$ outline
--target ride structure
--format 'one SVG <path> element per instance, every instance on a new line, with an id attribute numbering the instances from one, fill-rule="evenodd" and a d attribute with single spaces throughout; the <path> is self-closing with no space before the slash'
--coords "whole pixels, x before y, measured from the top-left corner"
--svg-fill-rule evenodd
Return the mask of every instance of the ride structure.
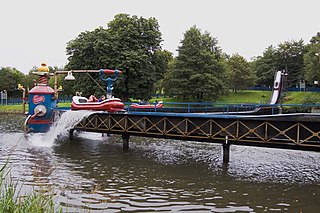
<path id="1" fill-rule="evenodd" d="M 122 73 L 122 71 L 116 70 L 104 69 L 106 70 L 100 69 L 99 72 L 100 79 L 105 82 L 106 82 L 107 95 L 107 99 L 112 98 L 113 82 L 114 82 L 118 79 L 118 75 Z M 110 74 L 114 74 L 115 75 L 114 78 L 111 78 Z M 105 73 L 106 74 L 109 76 L 106 78 L 104 78 Z"/>
<path id="2" fill-rule="evenodd" d="M 27 126 L 29 131 L 38 132 L 44 132 L 48 130 L 52 123 L 54 119 L 54 115 L 53 110 L 57 104 L 57 100 L 55 97 L 55 91 L 48 85 L 48 81 L 50 76 L 49 70 L 46 64 L 43 62 L 36 72 L 32 73 L 39 76 L 39 81 L 37 84 L 35 81 L 35 86 L 28 92 L 29 100 L 29 105 L 28 116 L 25 122 L 25 126 Z"/>
<path id="3" fill-rule="evenodd" d="M 155 109 L 163 108 L 163 102 L 161 101 L 153 104 L 148 103 L 146 104 L 132 103 L 130 106 L 130 108 L 135 109 L 150 109 L 157 108 Z"/>
<path id="4" fill-rule="evenodd" d="M 118 75 L 122 73 L 122 71 L 116 70 L 104 69 L 100 69 L 99 72 L 100 79 L 106 83 L 107 95 L 107 99 L 99 102 L 98 101 L 93 95 L 93 97 L 88 99 L 84 97 L 78 96 L 74 96 L 72 99 L 71 110 L 86 110 L 103 111 L 112 112 L 110 113 L 117 112 L 124 112 L 124 105 L 119 98 L 114 98 L 112 95 L 113 86 L 111 85 L 118 79 Z M 115 75 L 112 79 L 111 75 Z M 107 75 L 107 78 L 104 77 L 104 75 Z"/>
<path id="5" fill-rule="evenodd" d="M 280 103 L 281 99 L 281 96 L 284 84 L 284 78 L 287 74 L 285 70 L 280 70 L 275 72 L 274 83 L 271 97 L 269 103 L 271 105 Z"/>
<path id="6" fill-rule="evenodd" d="M 38 75 L 39 79 L 38 83 L 35 82 L 34 87 L 28 92 L 29 100 L 29 106 L 28 115 L 25 121 L 24 126 L 26 132 L 47 132 L 60 112 L 57 110 L 58 90 L 59 92 L 57 78 L 58 74 L 67 74 L 64 80 L 76 80 L 71 73 L 95 73 L 99 72 L 100 77 L 103 81 L 107 82 L 108 98 L 101 102 L 90 102 L 84 97 L 74 96 L 71 108 L 73 110 L 93 110 L 106 111 L 107 113 L 111 113 L 120 111 L 124 111 L 124 105 L 120 99 L 112 97 L 112 83 L 116 81 L 121 71 L 117 70 L 102 69 L 98 70 L 80 70 L 60 71 L 56 71 L 53 73 L 49 73 L 49 69 L 45 63 L 42 63 L 37 72 L 33 72 L 33 74 Z M 54 75 L 54 90 L 48 84 L 49 77 Z M 103 74 L 107 74 L 108 78 L 103 78 Z M 114 78 L 109 77 L 114 74 Z"/>

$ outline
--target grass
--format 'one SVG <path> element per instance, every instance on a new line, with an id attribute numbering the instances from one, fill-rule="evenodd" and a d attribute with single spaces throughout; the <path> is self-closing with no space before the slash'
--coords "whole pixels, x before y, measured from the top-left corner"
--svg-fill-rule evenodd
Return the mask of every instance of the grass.
<path id="1" fill-rule="evenodd" d="M 22 112 L 22 104 L 19 104 L 15 105 L 0 105 L 0 112 L 6 113 L 10 113 L 21 114 Z M 28 110 L 28 106 L 26 103 L 26 113 Z"/>
<path id="2" fill-rule="evenodd" d="M 271 96 L 271 91 L 261 91 L 245 90 L 241 90 L 243 91 L 239 91 L 236 93 L 230 93 L 226 95 L 224 95 L 218 98 L 219 99 L 215 102 L 228 103 L 267 103 Z"/>
<path id="3" fill-rule="evenodd" d="M 71 102 L 66 102 L 62 103 L 58 103 L 58 106 L 61 107 L 71 107 Z"/>
<path id="4" fill-rule="evenodd" d="M 17 187 L 18 183 L 14 183 L 10 177 L 9 172 L 7 168 L 8 164 L 8 159 L 5 164 L 0 170 L 0 212 L 11 213 L 26 213 L 31 212 L 35 213 L 58 212 L 62 212 L 62 209 L 57 210 L 56 211 L 52 193 L 46 191 L 48 190 L 34 191 L 29 195 L 20 195 L 20 189 Z"/>
<path id="5" fill-rule="evenodd" d="M 247 90 L 243 90 L 236 93 L 230 93 L 226 95 L 224 95 L 218 98 L 219 99 L 214 102 L 223 103 L 265 103 L 269 100 L 271 95 L 271 91 L 257 91 Z M 152 102 L 156 100 L 166 102 L 179 102 L 183 101 L 176 98 L 166 98 L 160 97 L 158 98 L 153 98 L 149 101 Z M 194 101 L 190 100 L 188 101 L 192 102 Z M 197 102 L 199 101 L 195 101 L 193 102 Z"/>
<path id="6" fill-rule="evenodd" d="M 285 97 L 284 99 L 284 103 L 287 104 L 315 104 L 315 103 L 319 104 L 320 102 L 320 93 L 314 92 L 288 92 Z"/>

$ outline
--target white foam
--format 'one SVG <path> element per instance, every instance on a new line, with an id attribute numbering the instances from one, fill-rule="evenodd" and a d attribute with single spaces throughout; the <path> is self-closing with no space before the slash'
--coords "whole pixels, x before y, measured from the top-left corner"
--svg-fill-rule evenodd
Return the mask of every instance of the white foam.
<path id="1" fill-rule="evenodd" d="M 58 118 L 50 128 L 48 132 L 46 133 L 39 133 L 30 135 L 28 139 L 34 146 L 47 147 L 51 147 L 54 145 L 54 141 L 59 137 L 57 136 L 61 136 L 63 137 L 68 136 L 69 132 L 68 131 L 74 127 L 77 124 L 84 118 L 89 116 L 91 114 L 95 112 L 91 111 L 82 110 L 76 111 L 71 111 L 71 110 L 63 113 L 60 118 Z"/>

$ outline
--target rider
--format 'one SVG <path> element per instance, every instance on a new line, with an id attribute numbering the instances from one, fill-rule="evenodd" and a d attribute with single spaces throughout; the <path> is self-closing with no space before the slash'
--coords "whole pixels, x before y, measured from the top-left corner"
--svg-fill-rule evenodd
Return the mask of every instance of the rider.
<path id="1" fill-rule="evenodd" d="M 106 99 L 105 95 L 103 95 L 99 98 L 98 102 L 101 102 L 105 100 Z"/>

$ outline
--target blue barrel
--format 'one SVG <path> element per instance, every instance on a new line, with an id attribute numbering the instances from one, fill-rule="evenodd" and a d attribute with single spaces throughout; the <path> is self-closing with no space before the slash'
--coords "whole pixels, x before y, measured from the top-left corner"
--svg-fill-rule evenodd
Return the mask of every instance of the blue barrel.
<path id="1" fill-rule="evenodd" d="M 29 91 L 29 110 L 28 112 L 29 116 L 27 122 L 28 128 L 33 132 L 44 132 L 48 131 L 53 122 L 54 118 L 53 109 L 56 107 L 57 103 L 56 99 L 54 97 L 54 90 L 50 87 L 46 85 L 37 85 Z"/>

